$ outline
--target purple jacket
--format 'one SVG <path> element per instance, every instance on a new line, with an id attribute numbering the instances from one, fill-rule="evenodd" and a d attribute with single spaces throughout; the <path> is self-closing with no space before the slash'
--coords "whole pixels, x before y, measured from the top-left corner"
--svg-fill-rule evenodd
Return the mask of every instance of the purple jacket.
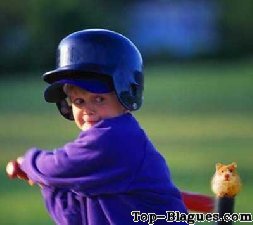
<path id="1" fill-rule="evenodd" d="M 28 151 L 25 155 L 21 167 L 27 174 L 30 179 L 38 183 L 43 183 L 42 194 L 48 210 L 55 223 L 59 225 L 114 225 L 149 224 L 145 219 L 145 215 L 141 217 L 136 215 L 136 222 L 133 222 L 134 217 L 130 211 L 140 211 L 140 213 L 155 213 L 158 215 L 166 215 L 166 211 L 173 211 L 186 212 L 179 192 L 171 180 L 169 170 L 164 159 L 158 152 L 152 144 L 133 116 L 129 113 L 118 117 L 103 120 L 98 123 L 88 130 L 81 132 L 77 139 L 63 146 L 52 151 L 45 151 L 34 148 Z M 165 219 L 157 219 L 154 223 L 155 225 L 168 224 L 175 224 L 166 222 Z M 174 223 L 178 225 L 187 223 Z"/>

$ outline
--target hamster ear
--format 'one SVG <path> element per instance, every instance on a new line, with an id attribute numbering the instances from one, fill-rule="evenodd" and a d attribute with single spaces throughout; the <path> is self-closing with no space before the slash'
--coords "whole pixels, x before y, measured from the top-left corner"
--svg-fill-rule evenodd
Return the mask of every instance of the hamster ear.
<path id="1" fill-rule="evenodd" d="M 237 164 L 238 163 L 234 162 L 230 164 L 230 167 L 234 169 L 237 168 Z"/>
<path id="2" fill-rule="evenodd" d="M 237 168 L 237 164 L 238 163 L 234 162 L 231 164 L 236 168 Z"/>
<path id="3" fill-rule="evenodd" d="M 216 170 L 219 170 L 223 165 L 224 164 L 218 163 L 216 163 Z"/>

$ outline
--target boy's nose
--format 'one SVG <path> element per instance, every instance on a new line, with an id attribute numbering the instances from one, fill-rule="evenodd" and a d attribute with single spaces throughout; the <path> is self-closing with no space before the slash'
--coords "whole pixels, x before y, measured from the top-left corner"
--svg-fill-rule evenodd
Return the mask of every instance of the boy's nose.
<path id="1" fill-rule="evenodd" d="M 91 115 L 95 113 L 95 107 L 91 104 L 87 103 L 84 107 L 83 109 L 86 114 Z"/>

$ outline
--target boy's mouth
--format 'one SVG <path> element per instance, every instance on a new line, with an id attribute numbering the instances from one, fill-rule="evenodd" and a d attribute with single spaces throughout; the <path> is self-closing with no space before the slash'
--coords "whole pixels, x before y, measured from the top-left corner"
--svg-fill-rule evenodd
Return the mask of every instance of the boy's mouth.
<path id="1" fill-rule="evenodd" d="M 85 123 L 92 125 L 96 124 L 98 121 L 85 121 Z"/>
<path id="2" fill-rule="evenodd" d="M 89 124 L 94 124 L 100 121 L 99 120 L 99 119 L 94 117 L 94 116 L 89 117 L 91 116 L 83 116 L 82 119 L 83 122 Z"/>
<path id="3" fill-rule="evenodd" d="M 80 126 L 83 128 L 80 128 L 84 131 L 94 126 L 95 124 L 99 122 L 100 121 L 83 121 L 82 125 Z"/>

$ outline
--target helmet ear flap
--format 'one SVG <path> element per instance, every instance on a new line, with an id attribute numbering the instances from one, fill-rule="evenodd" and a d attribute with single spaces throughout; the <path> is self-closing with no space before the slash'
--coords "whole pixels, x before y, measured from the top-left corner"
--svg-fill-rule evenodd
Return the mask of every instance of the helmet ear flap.
<path id="1" fill-rule="evenodd" d="M 58 102 L 56 102 L 57 107 L 61 115 L 65 118 L 69 120 L 74 120 L 73 114 L 72 112 L 72 108 L 68 103 L 66 99 L 64 99 Z"/>

